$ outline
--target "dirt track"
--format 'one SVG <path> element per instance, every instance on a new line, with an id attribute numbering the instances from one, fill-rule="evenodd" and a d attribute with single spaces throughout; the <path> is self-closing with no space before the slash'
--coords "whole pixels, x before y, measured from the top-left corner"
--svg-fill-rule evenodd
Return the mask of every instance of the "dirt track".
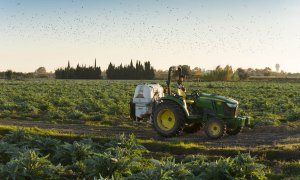
<path id="1" fill-rule="evenodd" d="M 229 136 L 227 135 L 221 139 L 217 140 L 212 140 L 208 139 L 202 131 L 200 131 L 194 134 L 183 134 L 178 137 L 170 138 L 163 138 L 158 135 L 149 125 L 141 124 L 133 124 L 134 128 L 124 127 L 106 127 L 86 126 L 82 124 L 55 124 L 43 122 L 30 121 L 10 120 L 0 120 L 0 125 L 11 125 L 23 127 L 35 127 L 54 130 L 65 133 L 71 133 L 91 135 L 112 136 L 123 133 L 128 135 L 132 133 L 136 135 L 137 138 L 144 139 L 153 139 L 163 141 L 173 141 L 196 142 L 207 146 L 214 147 L 253 147 L 261 145 L 270 145 L 290 143 L 300 143 L 300 122 L 296 123 L 296 127 L 292 128 L 287 125 L 282 125 L 278 127 L 267 126 L 254 128 L 255 129 L 244 129 L 243 132 L 236 136 Z"/>

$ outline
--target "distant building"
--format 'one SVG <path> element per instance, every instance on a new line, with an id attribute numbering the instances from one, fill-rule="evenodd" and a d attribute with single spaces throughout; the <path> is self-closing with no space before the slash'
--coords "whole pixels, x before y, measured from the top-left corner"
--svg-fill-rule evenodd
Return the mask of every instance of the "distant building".
<path id="1" fill-rule="evenodd" d="M 277 72 L 279 72 L 280 68 L 280 66 L 281 65 L 277 64 L 275 66 Z"/>

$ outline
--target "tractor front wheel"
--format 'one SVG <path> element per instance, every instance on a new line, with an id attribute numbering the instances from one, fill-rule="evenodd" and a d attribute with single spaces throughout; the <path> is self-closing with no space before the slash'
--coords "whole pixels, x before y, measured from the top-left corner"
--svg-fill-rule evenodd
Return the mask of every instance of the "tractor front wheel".
<path id="1" fill-rule="evenodd" d="M 206 134 L 209 138 L 214 139 L 218 139 L 224 136 L 226 130 L 226 126 L 223 120 L 216 118 L 212 118 L 206 122 L 204 128 Z"/>
<path id="2" fill-rule="evenodd" d="M 226 129 L 226 133 L 229 135 L 236 135 L 242 131 L 243 127 L 241 126 L 237 126 L 239 127 L 233 128 L 234 129 L 228 128 Z"/>
<path id="3" fill-rule="evenodd" d="M 175 103 L 171 102 L 161 102 L 154 111 L 153 116 L 153 126 L 156 131 L 162 136 L 167 137 L 171 137 L 179 134 L 182 130 L 185 120 L 185 115 L 181 107 Z"/>

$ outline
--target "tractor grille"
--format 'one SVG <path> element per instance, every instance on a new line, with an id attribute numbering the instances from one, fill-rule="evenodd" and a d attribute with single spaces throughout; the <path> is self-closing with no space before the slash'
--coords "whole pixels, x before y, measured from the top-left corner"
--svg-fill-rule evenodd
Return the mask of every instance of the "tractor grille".
<path id="1" fill-rule="evenodd" d="M 238 107 L 234 108 L 228 107 L 226 103 L 223 104 L 225 116 L 232 117 L 238 116 L 237 115 L 237 111 Z"/>

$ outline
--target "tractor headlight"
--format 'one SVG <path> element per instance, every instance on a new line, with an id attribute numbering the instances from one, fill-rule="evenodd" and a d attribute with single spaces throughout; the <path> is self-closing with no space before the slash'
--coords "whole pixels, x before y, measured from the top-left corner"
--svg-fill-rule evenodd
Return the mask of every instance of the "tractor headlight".
<path id="1" fill-rule="evenodd" d="M 226 103 L 228 107 L 232 108 L 236 108 L 237 106 L 237 104 Z"/>

